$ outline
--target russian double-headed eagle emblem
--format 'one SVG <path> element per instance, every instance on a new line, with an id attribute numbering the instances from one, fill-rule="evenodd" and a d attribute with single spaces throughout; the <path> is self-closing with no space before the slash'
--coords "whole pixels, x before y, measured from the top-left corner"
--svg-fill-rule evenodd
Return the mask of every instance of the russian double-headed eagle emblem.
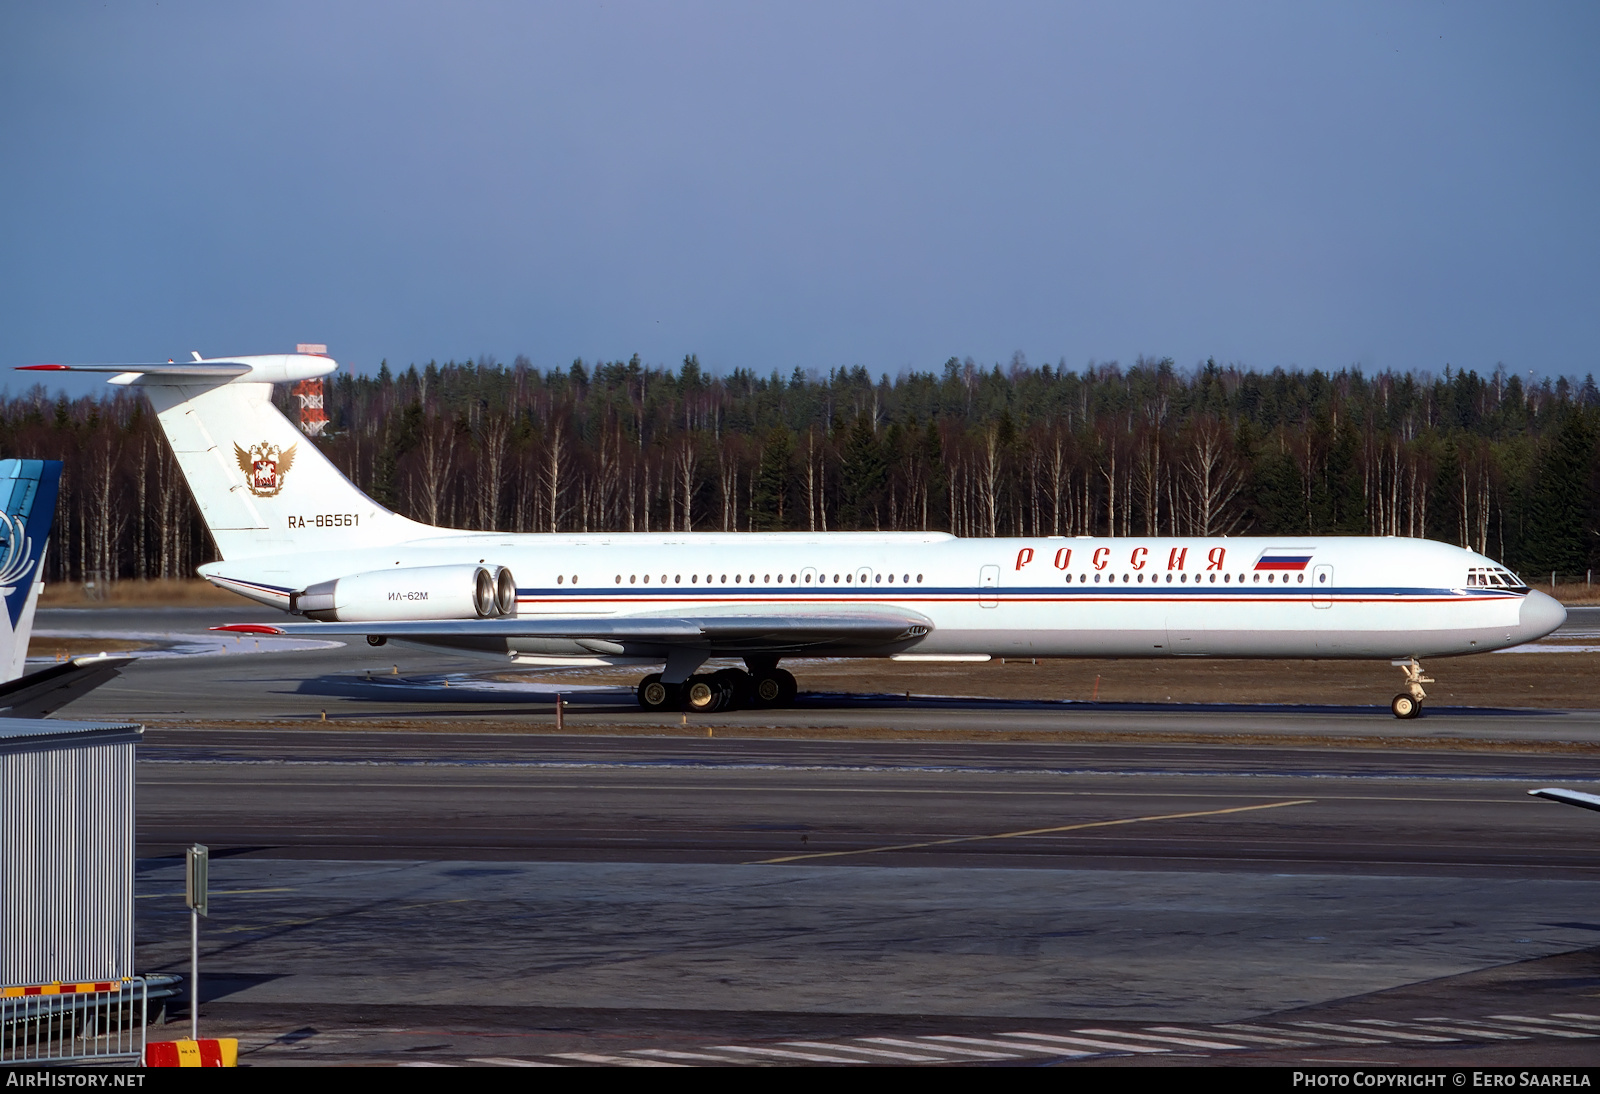
<path id="1" fill-rule="evenodd" d="M 245 477 L 246 485 L 256 497 L 272 497 L 280 492 L 285 478 L 293 464 L 297 445 L 291 445 L 286 451 L 275 445 L 264 441 L 253 446 L 247 451 L 235 443 L 236 460 Z"/>

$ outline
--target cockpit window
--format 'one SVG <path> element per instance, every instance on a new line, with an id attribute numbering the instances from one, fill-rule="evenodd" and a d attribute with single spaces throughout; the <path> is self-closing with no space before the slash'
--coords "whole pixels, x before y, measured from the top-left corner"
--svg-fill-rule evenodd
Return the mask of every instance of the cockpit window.
<path id="1" fill-rule="evenodd" d="M 1515 574 L 1499 566 L 1469 568 L 1467 579 L 1467 586 L 1477 588 L 1494 588 L 1523 593 L 1529 591 L 1529 587 Z"/>

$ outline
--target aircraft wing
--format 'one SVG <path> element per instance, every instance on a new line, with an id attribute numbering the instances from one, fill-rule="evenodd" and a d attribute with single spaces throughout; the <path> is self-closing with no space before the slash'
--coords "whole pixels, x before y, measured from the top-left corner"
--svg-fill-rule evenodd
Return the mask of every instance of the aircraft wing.
<path id="1" fill-rule="evenodd" d="M 119 675 L 121 669 L 132 661 L 133 657 L 99 655 L 78 657 L 0 684 L 0 715 L 15 718 L 42 718 Z"/>
<path id="2" fill-rule="evenodd" d="M 515 638 L 576 641 L 602 653 L 645 653 L 678 647 L 705 649 L 728 655 L 757 653 L 792 654 L 818 649 L 859 648 L 911 645 L 933 630 L 931 621 L 915 612 L 878 610 L 782 614 L 692 614 L 672 616 L 582 617 L 526 615 L 512 618 L 470 620 L 327 623 L 244 624 L 214 628 L 241 633 L 339 635 L 357 635 L 430 642 Z"/>
<path id="3" fill-rule="evenodd" d="M 1560 788 L 1542 788 L 1528 791 L 1531 796 L 1536 796 L 1558 802 L 1592 810 L 1600 811 L 1600 795 L 1597 795 Z"/>

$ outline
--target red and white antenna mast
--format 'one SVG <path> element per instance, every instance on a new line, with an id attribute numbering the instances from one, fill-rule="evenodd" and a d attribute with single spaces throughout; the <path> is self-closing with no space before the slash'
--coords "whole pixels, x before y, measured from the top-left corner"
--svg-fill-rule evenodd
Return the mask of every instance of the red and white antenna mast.
<path id="1" fill-rule="evenodd" d="M 326 428 L 329 420 L 325 411 L 323 382 L 321 378 L 298 381 L 291 390 L 299 405 L 299 426 L 306 435 L 314 438 L 320 436 Z M 298 344 L 295 351 L 300 354 L 327 355 L 326 344 Z"/>

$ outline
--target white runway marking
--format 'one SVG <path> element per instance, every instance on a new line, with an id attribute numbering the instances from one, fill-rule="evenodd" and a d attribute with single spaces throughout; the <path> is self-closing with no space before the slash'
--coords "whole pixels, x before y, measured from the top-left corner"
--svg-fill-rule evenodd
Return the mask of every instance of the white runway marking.
<path id="1" fill-rule="evenodd" d="M 867 1037 L 856 1039 L 867 1043 L 884 1045 L 895 1047 L 928 1051 L 939 1051 L 955 1055 L 994 1060 L 1013 1059 L 1023 1058 L 1013 1054 L 1003 1053 L 940 1045 L 932 1045 L 916 1041 L 884 1037 Z"/>
<path id="2" fill-rule="evenodd" d="M 1578 1039 L 1582 1039 L 1587 1036 L 1594 1036 L 1570 1031 L 1560 1032 L 1512 1023 L 1474 1019 L 1449 1019 L 1454 1024 L 1462 1026 L 1480 1036 L 1486 1036 L 1478 1030 L 1505 1031 L 1512 1031 L 1529 1035 L 1542 1034 Z"/>
<path id="3" fill-rule="evenodd" d="M 1460 1026 L 1449 1025 L 1442 1022 L 1426 1021 L 1419 1020 L 1403 1024 L 1410 1027 L 1427 1031 L 1447 1033 L 1486 1038 L 1493 1040 L 1523 1040 L 1528 1039 L 1524 1035 L 1494 1031 L 1475 1030 Z M 1388 1028 L 1401 1027 L 1402 1023 L 1376 1019 L 1354 1019 L 1354 1023 L 1366 1026 L 1383 1027 Z M 1383 1029 L 1378 1029 L 1373 1032 L 1381 1033 Z"/>
<path id="4" fill-rule="evenodd" d="M 630 1050 L 634 1055 L 717 1063 L 728 1064 L 741 1062 L 725 1057 L 713 1056 L 708 1054 L 678 1050 L 652 1049 L 641 1049 L 639 1050 Z"/>
<path id="5" fill-rule="evenodd" d="M 1038 1047 L 1052 1050 L 1062 1054 L 1081 1056 L 1108 1053 L 1130 1053 L 1134 1054 L 1166 1052 L 1170 1049 L 1103 1040 L 1097 1038 L 1044 1034 L 1018 1031 L 1001 1034 L 1005 1038 L 1031 1039 Z M 1065 1046 L 1057 1049 L 1056 1045 Z"/>
<path id="6" fill-rule="evenodd" d="M 1149 1033 L 1143 1034 L 1130 1032 L 1091 1028 L 1078 1030 L 1074 1032 L 1096 1035 L 1120 1036 L 1138 1040 L 1151 1040 L 1161 1043 L 1176 1044 L 1183 1047 L 1204 1048 L 1223 1050 L 1238 1050 L 1248 1046 L 1212 1040 L 1166 1036 Z"/>
<path id="7" fill-rule="evenodd" d="M 557 1058 L 572 1060 L 584 1063 L 599 1063 L 630 1067 L 680 1067 L 684 1065 L 658 1060 L 644 1060 L 626 1057 L 578 1052 L 552 1054 Z"/>
<path id="8" fill-rule="evenodd" d="M 1325 1029 L 1340 1033 L 1369 1034 L 1377 1035 L 1378 1031 L 1351 1025 L 1306 1021 L 1294 1021 L 1285 1024 L 1298 1028 L 1315 1029 Z M 1385 1031 L 1387 1036 L 1394 1039 L 1427 1043 L 1450 1043 L 1456 1041 L 1456 1038 L 1398 1032 L 1399 1031 Z"/>
<path id="9" fill-rule="evenodd" d="M 1591 1038 L 1600 1036 L 1600 1032 L 1589 1031 L 1581 1032 L 1572 1032 L 1571 1023 L 1559 1023 L 1547 1019 L 1533 1018 L 1511 1015 L 1490 1015 L 1489 1018 L 1498 1021 L 1534 1026 L 1538 1031 L 1552 1035 L 1573 1038 Z"/>
<path id="10" fill-rule="evenodd" d="M 894 1059 L 906 1062 L 947 1062 L 949 1058 L 893 1051 L 880 1048 L 870 1048 L 841 1044 L 830 1044 L 825 1042 L 795 1041 L 783 1043 L 796 1047 L 843 1051 L 862 1054 L 873 1057 Z"/>
<path id="11" fill-rule="evenodd" d="M 1053 1044 L 1002 1041 L 993 1039 L 953 1035 L 930 1035 L 920 1039 L 926 1042 L 952 1043 L 964 1046 L 970 1045 L 985 1048 L 1011 1049 L 1042 1054 L 1080 1056 L 1092 1054 L 1062 1048 Z"/>
<path id="12" fill-rule="evenodd" d="M 807 1062 L 814 1062 L 860 1064 L 861 1060 L 839 1056 L 814 1053 L 805 1053 L 782 1049 L 725 1045 L 714 1047 L 714 1051 L 740 1053 Z"/>
<path id="13" fill-rule="evenodd" d="M 1464 1039 L 1525 1041 L 1540 1036 L 1579 1039 L 1600 1037 L 1600 1015 L 1570 1012 L 1544 1017 L 1494 1015 L 1483 1018 L 1425 1017 L 1406 1020 L 1352 1019 L 1347 1023 L 1294 1020 L 1276 1024 L 1224 1023 L 1213 1026 L 1144 1026 L 1137 1030 L 1085 1027 L 1058 1034 L 1023 1030 L 984 1035 L 927 1034 L 902 1037 L 857 1037 L 841 1042 L 798 1040 L 772 1045 L 718 1045 L 694 1051 L 653 1048 L 628 1050 L 628 1056 L 558 1052 L 557 1058 L 587 1063 L 626 1066 L 684 1066 L 665 1061 L 731 1065 L 792 1062 L 867 1065 L 889 1062 L 909 1064 L 957 1064 L 978 1061 L 1021 1061 L 1040 1056 L 1080 1059 L 1130 1054 L 1189 1056 L 1214 1052 L 1240 1052 L 1347 1045 L 1458 1044 Z M 560 1066 L 510 1058 L 484 1057 L 467 1062 L 508 1066 Z M 406 1066 L 452 1066 L 410 1060 Z"/>
<path id="14" fill-rule="evenodd" d="M 1287 1030 L 1274 1027 L 1250 1024 L 1226 1023 L 1217 1027 L 1226 1033 L 1238 1030 L 1270 1034 L 1287 1035 L 1302 1037 L 1313 1036 L 1308 1031 L 1303 1029 Z M 1310 1043 L 1343 1044 L 1358 1044 L 1365 1045 L 1386 1043 L 1376 1038 L 1376 1031 L 1364 1031 L 1371 1036 L 1363 1037 L 1340 1037 L 1323 1034 L 1316 1035 L 1316 1041 Z"/>
<path id="15" fill-rule="evenodd" d="M 1234 1040 L 1247 1042 L 1251 1045 L 1278 1047 L 1309 1047 L 1316 1042 L 1282 1037 L 1271 1037 L 1239 1033 L 1233 1028 L 1229 1028 L 1226 1035 Z M 1147 1027 L 1153 1033 L 1168 1033 L 1192 1036 L 1205 1036 L 1208 1031 L 1170 1026 Z"/>

